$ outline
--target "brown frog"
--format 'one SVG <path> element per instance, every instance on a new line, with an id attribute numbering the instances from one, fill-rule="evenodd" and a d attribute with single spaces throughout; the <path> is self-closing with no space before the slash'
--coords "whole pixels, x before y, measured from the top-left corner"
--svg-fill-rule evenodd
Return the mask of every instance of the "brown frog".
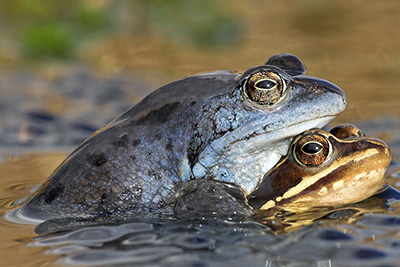
<path id="1" fill-rule="evenodd" d="M 248 197 L 249 204 L 255 208 L 265 210 L 275 207 L 283 207 L 287 209 L 307 209 L 313 207 L 333 206 L 358 202 L 378 192 L 384 185 L 384 174 L 391 160 L 391 154 L 387 144 L 378 139 L 366 137 L 356 126 L 346 124 L 336 127 L 329 132 L 317 129 L 307 131 L 295 137 L 292 142 L 287 156 L 281 159 L 279 163 L 265 175 L 256 188 Z"/>

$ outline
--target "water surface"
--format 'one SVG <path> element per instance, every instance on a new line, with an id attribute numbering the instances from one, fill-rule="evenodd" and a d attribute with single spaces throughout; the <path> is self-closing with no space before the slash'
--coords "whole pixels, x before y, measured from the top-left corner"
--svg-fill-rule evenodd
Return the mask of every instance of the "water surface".
<path id="1" fill-rule="evenodd" d="M 52 266 L 56 263 L 77 265 L 168 266 L 255 266 L 400 266 L 400 208 L 398 192 L 400 188 L 400 1 L 325 1 L 321 0 L 293 1 L 172 1 L 167 3 L 155 1 L 102 1 L 94 6 L 92 15 L 110 14 L 111 20 L 107 17 L 90 32 L 80 30 L 77 36 L 74 6 L 78 1 L 60 9 L 41 3 L 40 12 L 23 1 L 3 6 L 0 22 L 3 34 L 0 49 L 0 222 L 0 266 Z M 388 143 L 393 155 L 393 161 L 386 174 L 386 181 L 392 188 L 384 194 L 350 206 L 321 209 L 299 214 L 283 214 L 272 218 L 267 215 L 243 221 L 209 219 L 146 221 L 88 227 L 69 226 L 69 230 L 60 234 L 39 236 L 34 233 L 34 226 L 13 223 L 2 218 L 5 213 L 18 205 L 42 182 L 73 148 L 95 131 L 160 85 L 196 72 L 220 69 L 241 70 L 264 63 L 271 55 L 283 52 L 295 54 L 304 62 L 309 74 L 333 81 L 348 94 L 348 108 L 332 124 L 354 123 L 367 134 L 381 139 Z M 57 34 L 66 33 L 63 37 L 72 50 L 58 54 L 68 59 L 52 58 L 58 50 L 43 49 L 50 41 L 40 36 L 50 36 L 54 29 Z M 42 231 L 56 229 L 57 225 L 44 225 Z M 59 9 L 69 13 L 63 19 L 59 19 Z M 18 36 L 24 37 L 19 44 Z"/>
<path id="2" fill-rule="evenodd" d="M 332 208 L 318 209 L 298 214 L 262 215 L 243 221 L 224 219 L 195 218 L 186 220 L 178 220 L 171 219 L 138 221 L 134 219 L 121 223 L 101 224 L 85 227 L 73 221 L 59 225 L 52 223 L 44 223 L 35 231 L 50 232 L 61 229 L 60 233 L 35 236 L 33 226 L 17 224 L 1 218 L 2 251 L 9 256 L 3 259 L 3 264 L 17 266 L 35 266 L 45 262 L 50 265 L 57 263 L 63 265 L 105 266 L 123 264 L 130 266 L 178 266 L 241 266 L 246 266 L 250 261 L 253 266 L 399 266 L 398 249 L 400 242 L 400 194 L 396 189 L 400 189 L 400 162 L 394 161 L 387 173 L 386 180 L 392 187 L 383 193 L 356 204 Z M 38 183 L 48 175 L 51 171 L 64 157 L 65 153 L 39 153 L 5 159 L 0 165 L 0 175 L 7 178 L 2 181 L 1 215 L 18 203 L 14 201 L 27 196 Z M 394 158 L 399 158 L 400 139 L 394 139 L 398 144 L 393 146 Z"/>

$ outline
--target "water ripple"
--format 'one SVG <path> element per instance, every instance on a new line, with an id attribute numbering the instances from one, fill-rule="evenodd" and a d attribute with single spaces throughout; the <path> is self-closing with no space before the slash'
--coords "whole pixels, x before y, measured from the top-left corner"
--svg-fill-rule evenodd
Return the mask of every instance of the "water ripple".
<path id="1" fill-rule="evenodd" d="M 33 246 L 47 246 L 63 244 L 84 244 L 91 245 L 96 244 L 97 246 L 102 243 L 111 241 L 119 238 L 129 233 L 137 233 L 149 231 L 153 229 L 153 225 L 149 223 L 130 223 L 126 224 L 123 224 L 119 226 L 105 226 L 91 227 L 85 228 L 71 232 L 65 235 L 47 238 L 39 238 L 39 240 L 30 244 Z"/>
<path id="2" fill-rule="evenodd" d="M 183 252 L 183 250 L 179 248 L 171 246 L 167 246 L 163 247 L 151 247 L 141 248 L 133 250 L 127 251 L 119 251 L 108 249 L 95 250 L 86 252 L 73 254 L 68 256 L 64 258 L 59 261 L 60 264 L 76 265 L 95 266 L 106 266 L 114 264 L 125 263 L 145 263 L 153 261 L 164 258 L 171 255 L 178 254 Z"/>

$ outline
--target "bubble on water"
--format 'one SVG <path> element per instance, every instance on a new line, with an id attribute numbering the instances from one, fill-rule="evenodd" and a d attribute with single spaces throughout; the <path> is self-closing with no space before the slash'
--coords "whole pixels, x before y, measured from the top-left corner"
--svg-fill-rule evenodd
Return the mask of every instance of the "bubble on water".
<path id="1" fill-rule="evenodd" d="M 107 266 L 115 264 L 126 263 L 132 263 L 130 264 L 139 263 L 148 263 L 152 261 L 159 260 L 171 255 L 178 254 L 183 252 L 183 250 L 179 248 L 171 246 L 161 246 L 157 247 L 149 247 L 126 251 L 120 251 L 108 249 L 97 250 L 93 250 L 86 252 L 74 254 L 66 257 L 58 261 L 58 263 L 63 264 L 74 265 L 97 266 Z"/>

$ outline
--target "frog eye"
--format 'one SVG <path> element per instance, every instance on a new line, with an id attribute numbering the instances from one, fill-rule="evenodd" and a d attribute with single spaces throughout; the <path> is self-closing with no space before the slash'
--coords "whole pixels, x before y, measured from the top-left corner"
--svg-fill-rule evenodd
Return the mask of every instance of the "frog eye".
<path id="1" fill-rule="evenodd" d="M 325 162 L 328 158 L 330 154 L 331 149 L 331 145 L 327 139 L 324 136 L 314 133 L 309 135 L 304 136 L 299 139 L 294 147 L 294 156 L 297 162 L 303 165 L 310 166 L 317 166 Z"/>
<path id="2" fill-rule="evenodd" d="M 312 141 L 305 144 L 301 147 L 301 150 L 302 152 L 310 155 L 317 154 L 323 149 L 323 145 L 321 143 L 313 141 Z"/>
<path id="3" fill-rule="evenodd" d="M 246 96 L 252 101 L 258 104 L 263 105 L 272 105 L 278 102 L 284 95 L 286 91 L 286 83 L 277 73 L 265 70 L 261 70 L 252 74 L 247 80 L 244 85 L 244 91 Z"/>

